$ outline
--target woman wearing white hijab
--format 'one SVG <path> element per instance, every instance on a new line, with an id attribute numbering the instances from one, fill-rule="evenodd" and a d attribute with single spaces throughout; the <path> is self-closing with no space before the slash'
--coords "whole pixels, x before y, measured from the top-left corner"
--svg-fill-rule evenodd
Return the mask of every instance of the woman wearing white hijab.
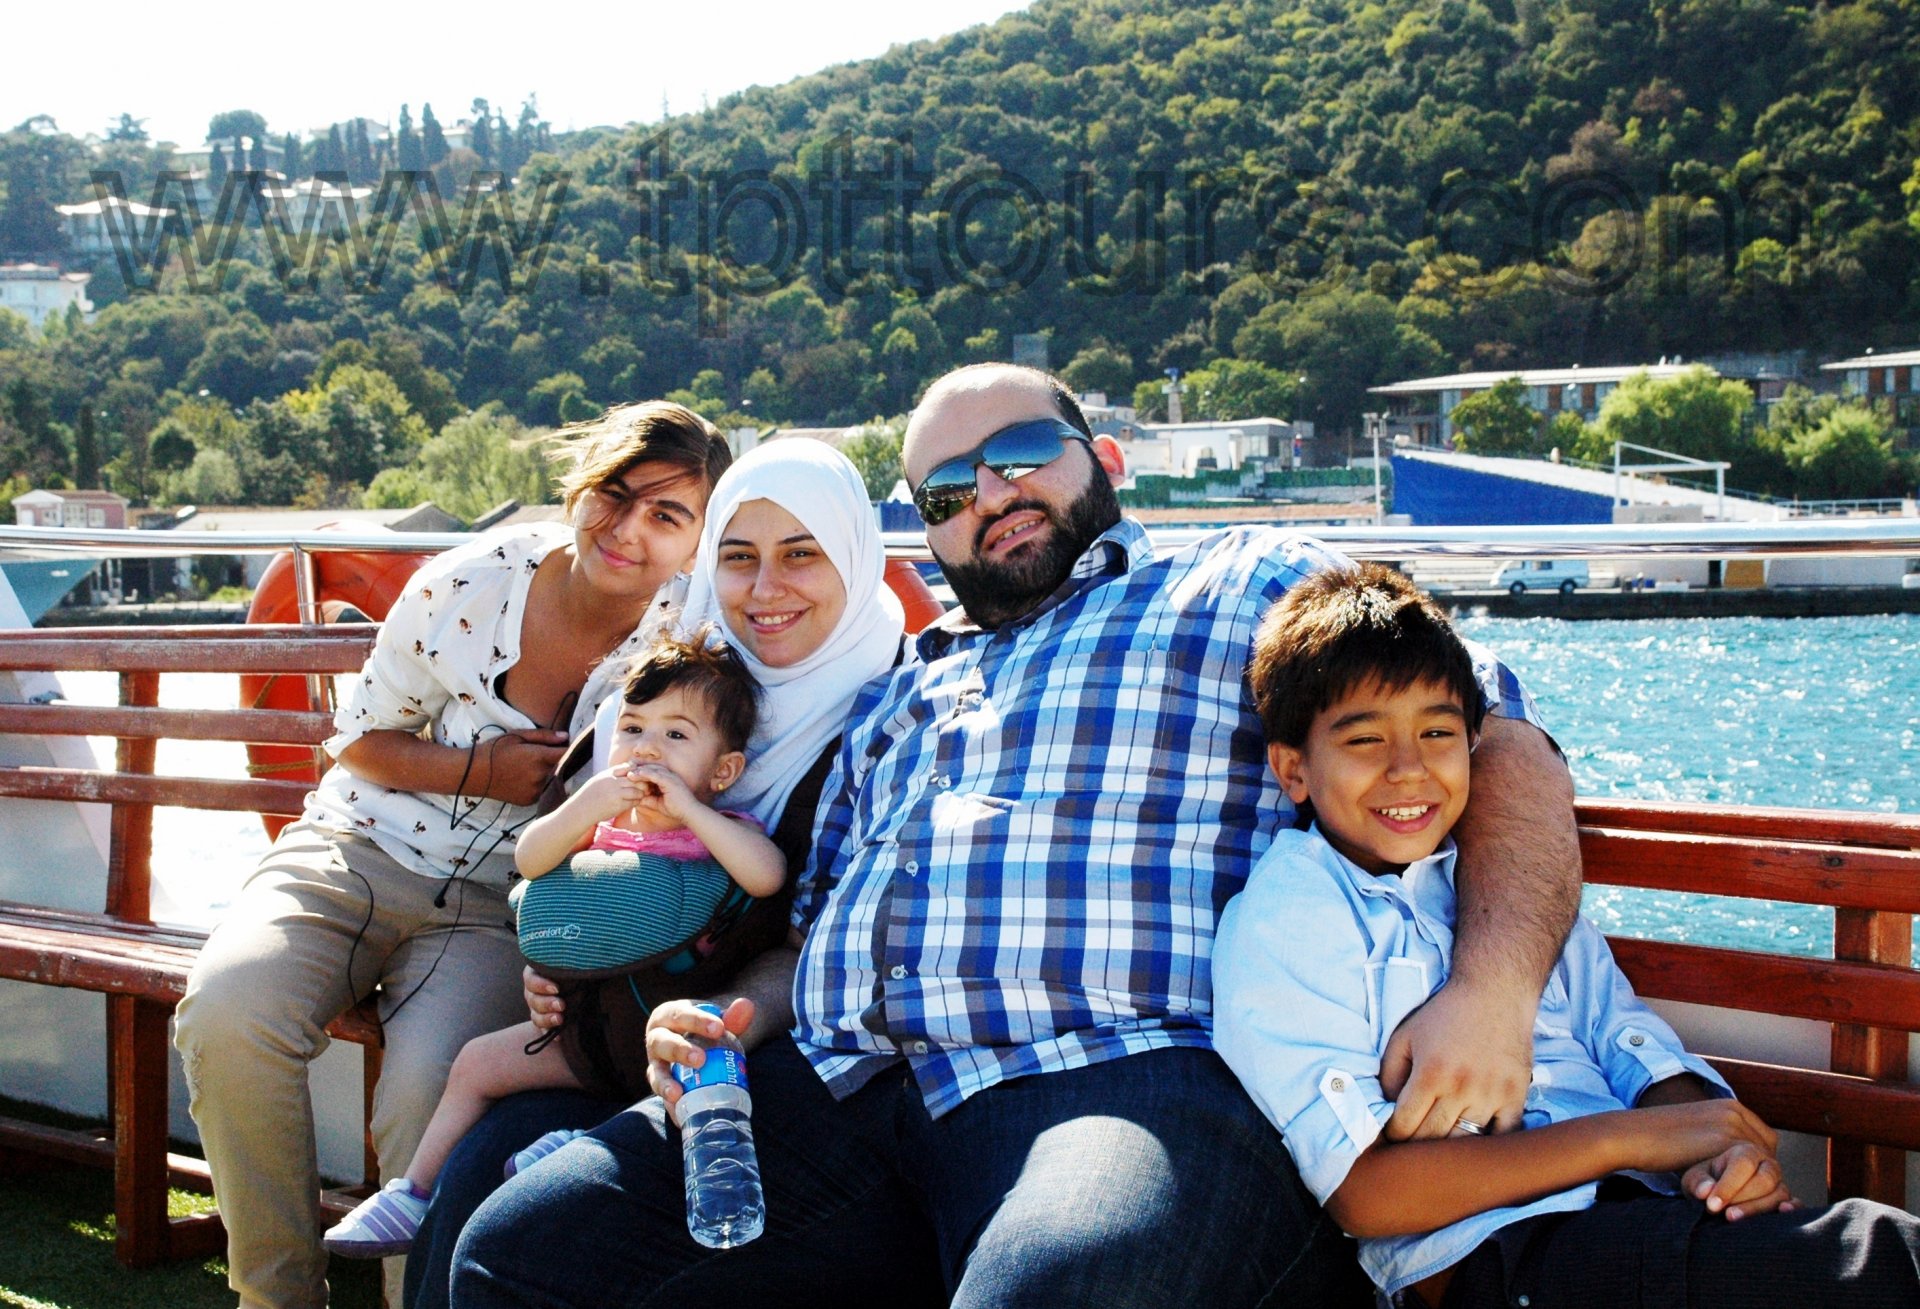
<path id="1" fill-rule="evenodd" d="M 904 625 L 902 605 L 884 582 L 885 557 L 877 521 L 859 473 L 844 455 L 817 439 L 793 438 L 766 443 L 736 461 L 715 486 L 695 560 L 694 574 L 679 626 L 684 634 L 714 623 L 761 685 L 758 724 L 747 749 L 748 769 L 726 792 L 726 807 L 750 813 L 771 831 L 779 823 L 789 796 L 841 731 L 858 687 L 892 666 L 899 656 Z M 619 697 L 604 703 L 596 725 L 595 771 L 605 768 Z"/>
<path id="2" fill-rule="evenodd" d="M 811 846 L 814 806 L 830 755 L 860 685 L 891 667 L 899 657 L 904 623 L 901 603 L 883 583 L 885 560 L 876 518 L 857 470 L 840 452 L 816 440 L 794 438 L 767 443 L 735 462 L 713 489 L 681 625 L 687 630 L 715 622 L 762 686 L 758 726 L 748 746 L 747 772 L 726 791 L 726 807 L 750 813 L 767 827 L 788 858 L 789 889 Z M 467 1218 L 500 1181 L 503 1160 L 548 1129 L 591 1126 L 607 1111 L 572 1093 L 531 1093 L 505 1099 L 463 1142 L 449 1161 L 408 1265 L 407 1304 L 415 1309 L 444 1307 L 453 1246 Z M 714 950 L 688 972 L 644 980 L 649 998 L 706 994 L 735 976 L 746 962 L 785 938 L 788 895 L 761 900 L 712 944 Z M 610 742 L 620 697 L 611 696 L 595 730 L 598 742 Z M 606 767 L 605 746 L 596 751 L 596 770 Z M 637 1039 L 624 1028 L 609 1039 Z"/>
<path id="3" fill-rule="evenodd" d="M 745 775 L 728 790 L 727 802 L 773 828 L 795 786 L 841 731 L 859 686 L 892 666 L 898 657 L 904 623 L 901 603 L 884 584 L 885 558 L 877 521 L 859 473 L 845 456 L 819 440 L 793 438 L 764 444 L 735 462 L 715 487 L 698 551 L 693 584 L 682 617 L 686 629 L 714 620 L 762 686 L 759 723 L 748 747 Z"/>

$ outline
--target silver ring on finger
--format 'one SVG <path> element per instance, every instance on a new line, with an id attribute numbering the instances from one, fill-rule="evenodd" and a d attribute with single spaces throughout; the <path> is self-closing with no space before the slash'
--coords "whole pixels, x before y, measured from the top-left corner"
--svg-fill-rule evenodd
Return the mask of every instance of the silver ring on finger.
<path id="1" fill-rule="evenodd" d="M 1462 1117 L 1456 1120 L 1453 1130 L 1471 1136 L 1479 1136 L 1485 1133 L 1485 1124 Z"/>

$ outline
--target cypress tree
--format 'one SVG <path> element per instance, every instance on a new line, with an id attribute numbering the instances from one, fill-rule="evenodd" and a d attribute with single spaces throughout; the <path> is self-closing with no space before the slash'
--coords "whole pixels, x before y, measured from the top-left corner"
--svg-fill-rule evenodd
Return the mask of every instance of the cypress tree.
<path id="1" fill-rule="evenodd" d="M 369 185 L 376 178 L 377 170 L 364 120 L 356 117 L 349 125 L 347 146 L 348 152 L 346 169 L 350 181 L 356 185 Z"/>
<path id="2" fill-rule="evenodd" d="M 397 139 L 397 160 L 399 169 L 411 172 L 422 171 L 426 165 L 425 155 L 420 139 L 416 134 L 408 105 L 402 104 L 400 112 Z"/>
<path id="3" fill-rule="evenodd" d="M 472 105 L 473 117 L 468 146 L 484 161 L 492 165 L 495 159 L 495 147 L 492 134 L 490 104 L 484 99 L 476 98 Z"/>
<path id="4" fill-rule="evenodd" d="M 100 457 L 92 403 L 90 398 L 81 405 L 75 431 L 72 474 L 75 486 L 80 489 L 97 489 L 100 483 Z"/>
<path id="5" fill-rule="evenodd" d="M 437 165 L 447 157 L 449 149 L 442 129 L 429 103 L 423 105 L 421 124 L 422 146 L 425 163 L 429 167 Z"/>

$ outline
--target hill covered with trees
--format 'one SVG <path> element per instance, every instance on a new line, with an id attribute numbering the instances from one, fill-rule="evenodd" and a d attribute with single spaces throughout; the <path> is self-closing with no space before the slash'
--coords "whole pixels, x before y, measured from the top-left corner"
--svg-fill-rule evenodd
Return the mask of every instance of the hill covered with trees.
<path id="1" fill-rule="evenodd" d="M 1030 11 L 651 125 L 542 142 L 500 192 L 448 197 L 440 215 L 406 184 L 371 202 L 404 217 L 381 264 L 378 242 L 316 241 L 291 254 L 258 224 L 222 267 L 192 266 L 179 240 L 153 265 L 96 268 L 97 320 L 29 339 L 0 325 L 0 475 L 84 477 L 104 466 L 121 489 L 188 499 L 203 452 L 221 450 L 251 495 L 350 496 L 384 467 L 409 466 L 455 415 L 480 407 L 498 432 L 581 416 L 608 402 L 669 393 L 731 421 L 847 422 L 904 411 L 925 381 L 959 361 L 1009 356 L 1018 337 L 1044 336 L 1051 362 L 1077 384 L 1156 405 L 1165 369 L 1189 374 L 1187 415 L 1310 417 L 1330 432 L 1354 427 L 1370 385 L 1418 374 L 1763 351 L 1826 357 L 1912 340 L 1920 308 L 1920 23 L 1904 0 L 1794 6 L 1759 0 L 1223 0 L 1039 0 Z M 0 143 L 0 231 L 14 221 L 21 128 Z M 70 199 L 87 194 L 79 158 L 65 164 Z"/>

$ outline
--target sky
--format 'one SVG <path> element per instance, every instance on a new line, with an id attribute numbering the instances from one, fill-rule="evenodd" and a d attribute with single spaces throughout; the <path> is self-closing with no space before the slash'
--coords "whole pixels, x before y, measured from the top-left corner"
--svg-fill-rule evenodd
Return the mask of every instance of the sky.
<path id="1" fill-rule="evenodd" d="M 660 119 L 663 99 L 676 114 L 754 84 L 773 85 L 832 65 L 877 56 L 892 45 L 952 33 L 1026 7 L 1030 0 L 935 0 L 908 6 L 893 0 L 837 0 L 807 5 L 784 0 L 609 4 L 424 6 L 345 0 L 323 5 L 206 3 L 189 7 L 102 0 L 86 6 L 82 23 L 65 4 L 13 4 L 3 20 L 13 57 L 0 84 L 0 131 L 43 113 L 72 135 L 103 134 L 122 112 L 144 119 L 152 140 L 198 145 L 214 113 L 247 108 L 263 114 L 273 137 L 359 116 L 394 124 L 404 102 L 418 120 L 425 101 L 445 126 L 466 115 L 474 97 L 484 97 L 513 120 L 529 93 L 555 131 Z"/>

